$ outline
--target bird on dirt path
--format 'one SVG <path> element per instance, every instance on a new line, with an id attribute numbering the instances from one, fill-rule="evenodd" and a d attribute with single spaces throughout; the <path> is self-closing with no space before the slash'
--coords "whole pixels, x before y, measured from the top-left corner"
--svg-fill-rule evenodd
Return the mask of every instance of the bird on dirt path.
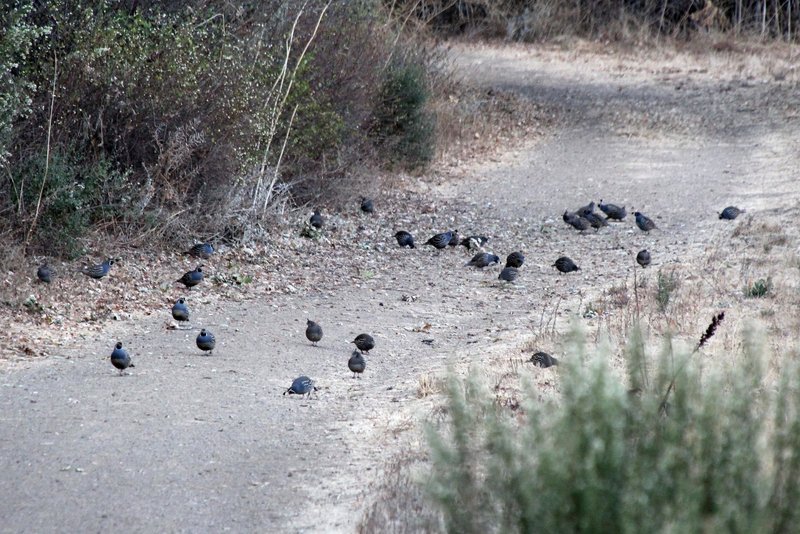
<path id="1" fill-rule="evenodd" d="M 647 216 L 640 212 L 637 211 L 634 213 L 635 217 L 636 224 L 639 228 L 639 229 L 645 232 L 649 232 L 657 227 L 653 221 Z"/>
<path id="2" fill-rule="evenodd" d="M 363 353 L 367 353 L 374 348 L 375 344 L 374 338 L 368 334 L 364 333 L 357 336 L 351 343 L 355 343 L 356 347 Z"/>
<path id="3" fill-rule="evenodd" d="M 651 264 L 651 256 L 649 252 L 645 248 L 637 253 L 636 260 L 639 265 L 644 268 Z"/>
<path id="4" fill-rule="evenodd" d="M 448 243 L 449 246 L 455 248 L 459 243 L 459 241 L 458 230 L 453 230 L 451 238 Z"/>
<path id="5" fill-rule="evenodd" d="M 584 217 L 580 216 L 576 214 L 565 211 L 562 218 L 565 222 L 577 230 L 582 231 L 587 230 L 592 227 L 591 222 Z"/>
<path id="6" fill-rule="evenodd" d="M 353 378 L 355 378 L 362 373 L 363 373 L 366 367 L 366 361 L 363 355 L 358 351 L 354 349 L 348 362 L 348 367 L 351 372 L 353 372 Z"/>
<path id="7" fill-rule="evenodd" d="M 513 283 L 519 275 L 518 268 L 506 266 L 499 274 L 498 279 L 505 282 Z"/>
<path id="8" fill-rule="evenodd" d="M 625 218 L 627 214 L 626 210 L 624 206 L 621 207 L 617 205 L 609 203 L 605 205 L 601 199 L 598 207 L 606 215 L 608 219 L 614 220 L 621 221 Z"/>
<path id="9" fill-rule="evenodd" d="M 470 261 L 465 264 L 465 266 L 470 266 L 475 267 L 480 269 L 500 262 L 500 258 L 494 254 L 486 253 L 477 253 Z"/>
<path id="10" fill-rule="evenodd" d="M 199 258 L 205 259 L 209 259 L 214 253 L 214 248 L 212 244 L 208 243 L 196 243 L 188 250 L 184 254 Z"/>
<path id="11" fill-rule="evenodd" d="M 186 272 L 183 276 L 175 281 L 184 284 L 187 288 L 191 288 L 201 283 L 204 277 L 202 269 L 203 265 L 198 265 L 195 270 Z"/>
<path id="12" fill-rule="evenodd" d="M 505 266 L 507 267 L 520 268 L 524 264 L 525 258 L 523 254 L 519 251 L 515 251 L 508 255 L 507 257 Z"/>
<path id="13" fill-rule="evenodd" d="M 184 323 L 188 323 L 190 316 L 189 308 L 186 304 L 185 298 L 181 297 L 174 304 L 171 311 L 173 317 L 179 324 Z"/>
<path id="14" fill-rule="evenodd" d="M 407 247 L 412 249 L 415 248 L 414 239 L 412 234 L 406 231 L 401 230 L 395 233 L 394 237 L 396 238 L 397 242 L 400 247 Z"/>
<path id="15" fill-rule="evenodd" d="M 560 273 L 568 273 L 580 270 L 580 268 L 569 257 L 562 256 L 555 261 L 553 265 L 557 268 Z"/>
<path id="16" fill-rule="evenodd" d="M 101 264 L 85 267 L 80 271 L 84 274 L 94 279 L 101 279 L 109 274 L 111 266 L 116 262 L 113 258 L 108 258 Z"/>
<path id="17" fill-rule="evenodd" d="M 37 272 L 37 276 L 38 280 L 44 283 L 51 283 L 52 278 L 56 275 L 55 271 L 49 267 L 49 265 L 45 262 L 38 267 Z"/>
<path id="18" fill-rule="evenodd" d="M 553 366 L 558 365 L 558 359 L 545 352 L 536 352 L 529 361 L 535 365 L 539 367 L 546 368 Z"/>
<path id="19" fill-rule="evenodd" d="M 595 204 L 592 200 L 588 205 L 582 207 L 577 210 L 576 210 L 575 214 L 582 217 L 586 217 L 587 214 L 591 214 L 594 212 Z"/>
<path id="20" fill-rule="evenodd" d="M 724 220 L 733 220 L 737 218 L 740 214 L 745 212 L 746 210 L 733 206 L 727 206 L 719 215 L 719 219 Z"/>
<path id="21" fill-rule="evenodd" d="M 590 225 L 597 230 L 598 230 L 602 227 L 608 226 L 606 219 L 593 212 L 589 212 L 591 213 L 586 213 L 581 216 L 589 221 Z"/>
<path id="22" fill-rule="evenodd" d="M 434 246 L 436 249 L 440 250 L 446 248 L 450 242 L 454 235 L 452 231 L 448 231 L 446 232 L 437 234 L 427 240 L 425 244 Z"/>
<path id="23" fill-rule="evenodd" d="M 321 326 L 317 323 L 311 320 L 307 320 L 307 327 L 305 333 L 308 340 L 311 341 L 314 346 L 317 346 L 317 342 L 321 340 L 323 336 L 323 332 Z"/>
<path id="24" fill-rule="evenodd" d="M 319 209 L 315 209 L 312 216 L 310 217 L 309 221 L 312 227 L 320 229 L 324 226 L 324 220 L 321 214 Z"/>
<path id="25" fill-rule="evenodd" d="M 488 242 L 489 238 L 485 236 L 476 235 L 472 235 L 461 239 L 460 244 L 469 250 L 478 249 L 484 246 Z"/>
<path id="26" fill-rule="evenodd" d="M 196 344 L 198 348 L 205 352 L 208 352 L 211 356 L 215 347 L 215 336 L 209 331 L 205 329 L 201 329 L 201 331 L 198 335 L 196 339 Z"/>
<path id="27" fill-rule="evenodd" d="M 124 349 L 121 342 L 117 342 L 114 349 L 111 354 L 110 359 L 113 366 L 120 371 L 120 375 L 124 375 L 124 370 L 130 367 L 135 367 L 128 352 Z"/>
<path id="28" fill-rule="evenodd" d="M 312 392 L 319 390 L 314 384 L 313 380 L 307 376 L 303 375 L 293 380 L 292 385 L 282 394 L 284 395 L 289 394 L 306 395 L 310 397 Z"/>
<path id="29" fill-rule="evenodd" d="M 360 207 L 361 211 L 371 214 L 374 212 L 374 204 L 372 199 L 366 197 L 362 197 Z"/>

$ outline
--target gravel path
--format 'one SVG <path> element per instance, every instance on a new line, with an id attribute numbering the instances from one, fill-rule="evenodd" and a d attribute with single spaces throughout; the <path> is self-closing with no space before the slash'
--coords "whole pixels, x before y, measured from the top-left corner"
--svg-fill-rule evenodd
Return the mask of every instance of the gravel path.
<path id="1" fill-rule="evenodd" d="M 329 241 L 304 241 L 292 253 L 303 257 L 303 273 L 292 292 L 265 292 L 240 303 L 193 298 L 201 289 L 190 292 L 194 330 L 165 330 L 163 312 L 115 323 L 45 360 L 0 371 L 0 532 L 205 531 L 352 532 L 387 459 L 397 452 L 399 437 L 426 410 L 417 396 L 421 377 L 442 372 L 447 366 L 489 361 L 490 351 L 527 333 L 560 301 L 559 320 L 566 321 L 584 299 L 629 274 L 638 248 L 650 248 L 656 265 L 685 262 L 732 231 L 719 225 L 714 214 L 730 203 L 746 207 L 749 213 L 794 209 L 800 196 L 796 186 L 799 95 L 795 71 L 786 75 L 777 59 L 766 65 L 749 56 L 627 55 L 553 49 L 455 47 L 457 69 L 481 87 L 524 94 L 556 117 L 554 132 L 492 159 L 449 169 L 435 187 L 417 184 L 387 198 L 375 218 L 343 215 Z M 528 260 L 516 287 L 498 288 L 495 271 L 475 272 L 461 267 L 470 257 L 462 251 L 398 250 L 391 236 L 400 227 L 412 230 L 420 244 L 433 232 L 451 228 L 493 236 L 488 248 L 502 257 L 519 248 Z M 645 236 L 628 221 L 589 235 L 577 235 L 560 221 L 561 212 L 601 198 L 653 216 L 660 229 Z M 353 379 L 346 367 L 352 339 L 361 332 L 373 333 L 377 341 L 362 379 Z M 129 376 L 118 377 L 106 358 L 118 338 L 130 349 L 136 365 Z M 280 395 L 303 372 L 316 379 L 321 390 L 310 400 Z M 193 343 L 200 326 L 212 329 L 219 343 L 212 356 L 201 356 Z M 560 276 L 550 265 L 561 254 L 570 255 L 583 269 L 577 276 Z M 303 337 L 307 317 L 320 322 L 326 334 L 319 347 L 312 347 Z"/>

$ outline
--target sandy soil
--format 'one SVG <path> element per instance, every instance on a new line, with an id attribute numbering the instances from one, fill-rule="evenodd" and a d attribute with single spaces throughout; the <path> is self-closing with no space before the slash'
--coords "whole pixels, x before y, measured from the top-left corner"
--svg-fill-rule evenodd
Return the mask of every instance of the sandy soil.
<path id="1" fill-rule="evenodd" d="M 718 221 L 715 213 L 731 203 L 748 209 L 747 217 L 796 215 L 800 94 L 789 54 L 712 53 L 697 55 L 667 51 L 625 53 L 579 48 L 456 46 L 452 52 L 459 73 L 487 92 L 515 92 L 532 100 L 555 120 L 553 130 L 491 157 L 444 168 L 424 180 L 406 179 L 400 189 L 376 197 L 376 216 L 363 216 L 355 210 L 330 215 L 325 238 L 315 241 L 296 236 L 305 214 L 298 214 L 268 248 L 240 256 L 222 254 L 209 262 L 212 273 L 248 272 L 259 278 L 249 291 L 206 285 L 189 292 L 193 330 L 167 329 L 168 303 L 184 292 L 156 280 L 170 280 L 171 273 L 148 273 L 129 259 L 117 274 L 147 284 L 146 297 L 120 294 L 115 306 L 120 319 L 67 335 L 42 358 L 20 357 L 0 371 L 0 515 L 2 532 L 179 531 L 353 532 L 388 460 L 403 447 L 419 445 L 414 428 L 428 413 L 430 399 L 418 399 L 421 381 L 453 367 L 496 363 L 498 353 L 542 327 L 543 317 L 564 325 L 598 294 L 631 275 L 637 250 L 649 248 L 656 267 L 687 264 L 730 237 L 736 226 Z M 391 235 L 401 227 L 414 233 L 420 246 L 431 234 L 450 228 L 492 236 L 487 249 L 503 257 L 517 249 L 528 259 L 516 286 L 499 287 L 496 269 L 479 272 L 463 268 L 470 255 L 461 250 L 398 250 Z M 629 221 L 582 236 L 561 223 L 561 213 L 600 198 L 646 212 L 660 228 L 646 236 Z M 352 339 L 361 332 L 373 333 L 377 341 L 362 379 L 352 379 L 346 367 Z M 106 358 L 117 338 L 127 344 L 136 365 L 130 376 L 118 377 Z M 301 373 L 315 378 L 320 390 L 314 399 L 280 395 Z M 219 342 L 213 356 L 201 356 L 193 343 L 199 327 L 211 328 Z M 577 275 L 561 276 L 550 265 L 561 254 L 570 255 L 583 269 Z M 320 322 L 326 334 L 317 348 L 303 337 L 307 317 Z M 124 313 L 127 298 L 152 299 L 152 313 Z M 64 298 L 55 288 L 32 288 L 46 306 Z M 113 276 L 90 289 L 99 295 L 113 287 Z M 57 332 L 62 325 L 42 323 L 36 328 Z"/>

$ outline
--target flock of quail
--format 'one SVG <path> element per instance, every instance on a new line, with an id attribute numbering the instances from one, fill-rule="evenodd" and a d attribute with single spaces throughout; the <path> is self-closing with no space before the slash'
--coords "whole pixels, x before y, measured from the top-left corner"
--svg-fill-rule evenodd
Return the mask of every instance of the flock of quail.
<path id="1" fill-rule="evenodd" d="M 573 212 L 565 211 L 562 217 L 565 223 L 582 233 L 592 229 L 598 231 L 612 222 L 623 222 L 627 215 L 625 207 L 601 201 L 597 206 L 603 215 L 595 212 L 595 203 L 591 202 Z M 467 250 L 482 249 L 489 239 L 485 236 L 473 235 L 460 238 L 457 230 L 449 230 L 433 236 L 425 242 L 439 251 L 448 247 L 464 246 Z M 366 369 L 365 355 L 375 347 L 375 339 L 370 335 L 365 333 L 357 336 L 352 342 L 356 347 L 348 361 L 348 368 L 353 374 L 353 378 L 359 377 Z M 524 265 L 525 257 L 520 251 L 509 253 L 497 279 L 512 284 L 519 276 L 519 269 Z M 130 356 L 121 343 L 117 341 L 110 357 L 111 364 L 123 374 L 128 367 L 135 367 Z M 295 379 L 284 394 L 310 395 L 318 389 L 312 379 L 304 375 Z M 500 256 L 480 250 L 464 266 L 483 269 L 500 263 Z M 109 258 L 100 264 L 85 267 L 79 272 L 98 281 L 108 275 L 116 260 Z M 180 329 L 190 321 L 190 311 L 183 296 L 175 302 L 171 310 L 172 317 L 177 321 Z M 214 334 L 204 327 L 196 337 L 196 346 L 205 353 L 213 354 L 216 340 Z M 188 289 L 200 284 L 204 279 L 202 263 L 176 280 Z M 202 260 L 211 258 L 215 251 L 211 243 L 197 243 L 185 253 Z M 568 256 L 560 256 L 552 265 L 562 274 L 579 271 L 580 267 Z M 323 336 L 322 326 L 311 320 L 307 320 L 306 337 L 315 347 Z M 547 353 L 537 351 L 529 361 L 540 367 L 548 367 L 558 364 L 558 360 Z M 401 248 L 416 249 L 413 234 L 401 229 L 393 235 Z M 657 228 L 653 220 L 637 210 L 634 214 L 636 226 L 645 233 Z M 50 283 L 57 273 L 45 263 L 38 267 L 37 277 L 41 282 Z M 730 205 L 719 214 L 719 219 L 734 220 L 745 211 Z M 313 227 L 321 230 L 326 223 L 319 210 L 315 210 L 308 223 Z M 651 254 L 646 249 L 637 252 L 636 261 L 643 268 L 651 264 Z M 370 214 L 374 212 L 374 201 L 363 197 L 360 206 L 361 211 Z"/>

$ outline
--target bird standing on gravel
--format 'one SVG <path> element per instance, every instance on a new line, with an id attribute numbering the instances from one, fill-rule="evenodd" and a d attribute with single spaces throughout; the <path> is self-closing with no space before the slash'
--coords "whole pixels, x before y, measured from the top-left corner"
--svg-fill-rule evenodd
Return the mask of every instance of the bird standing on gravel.
<path id="1" fill-rule="evenodd" d="M 601 199 L 598 208 L 606 215 L 608 219 L 614 220 L 621 221 L 625 218 L 627 214 L 626 210 L 624 206 L 621 207 L 614 204 L 604 204 Z"/>
<path id="2" fill-rule="evenodd" d="M 562 256 L 555 261 L 553 265 L 557 268 L 560 273 L 568 273 L 580 270 L 580 268 L 569 257 Z"/>
<path id="3" fill-rule="evenodd" d="M 478 249 L 484 246 L 488 242 L 489 238 L 485 236 L 476 235 L 472 235 L 461 239 L 460 244 L 469 250 Z"/>
<path id="4" fill-rule="evenodd" d="M 130 367 L 135 367 L 131 360 L 131 358 L 128 353 L 123 347 L 122 342 L 117 342 L 114 349 L 111 353 L 110 360 L 113 366 L 120 371 L 120 375 L 124 375 L 124 370 Z"/>
<path id="5" fill-rule="evenodd" d="M 171 311 L 172 316 L 179 324 L 188 322 L 190 318 L 190 314 L 187 304 L 186 306 L 185 298 L 180 297 L 174 304 Z"/>
<path id="6" fill-rule="evenodd" d="M 590 225 L 597 230 L 598 230 L 602 227 L 608 226 L 606 219 L 600 216 L 593 212 L 585 213 L 581 216 L 589 221 Z"/>
<path id="7" fill-rule="evenodd" d="M 204 277 L 202 269 L 202 265 L 197 266 L 195 270 L 186 272 L 183 276 L 175 281 L 184 284 L 187 288 L 191 288 L 201 283 Z"/>
<path id="8" fill-rule="evenodd" d="M 37 272 L 37 276 L 38 280 L 44 283 L 51 283 L 51 279 L 55 276 L 55 271 L 51 269 L 47 263 L 45 262 L 38 267 Z"/>
<path id="9" fill-rule="evenodd" d="M 638 211 L 634 213 L 635 217 L 636 224 L 641 231 L 648 232 L 656 228 L 657 228 L 654 222 L 648 217 L 642 213 Z"/>
<path id="10" fill-rule="evenodd" d="M 366 197 L 362 197 L 360 208 L 363 212 L 371 214 L 374 212 L 374 205 L 373 200 Z"/>
<path id="11" fill-rule="evenodd" d="M 535 365 L 539 367 L 546 368 L 553 366 L 558 365 L 558 359 L 544 352 L 536 352 L 529 361 Z"/>
<path id="12" fill-rule="evenodd" d="M 321 214 L 319 209 L 315 209 L 312 216 L 311 216 L 309 221 L 312 227 L 319 229 L 323 228 L 324 220 Z"/>
<path id="13" fill-rule="evenodd" d="M 374 338 L 368 334 L 364 333 L 357 336 L 351 343 L 355 343 L 356 347 L 363 353 L 367 353 L 374 348 L 375 344 Z"/>
<path id="14" fill-rule="evenodd" d="M 574 228 L 580 231 L 585 231 L 592 227 L 591 222 L 584 217 L 565 211 L 562 218 L 565 222 Z"/>
<path id="15" fill-rule="evenodd" d="M 458 230 L 453 230 L 451 238 L 448 243 L 449 246 L 455 248 L 459 243 L 459 241 Z"/>
<path id="16" fill-rule="evenodd" d="M 311 320 L 307 320 L 307 327 L 305 333 L 308 340 L 311 341 L 314 346 L 321 340 L 323 336 L 323 332 L 321 326 L 317 323 Z"/>
<path id="17" fill-rule="evenodd" d="M 94 279 L 101 279 L 109 274 L 111 266 L 115 263 L 115 260 L 111 258 L 108 258 L 101 264 L 85 267 L 80 271 L 84 274 Z"/>
<path id="18" fill-rule="evenodd" d="M 575 214 L 582 217 L 586 217 L 588 213 L 589 214 L 593 214 L 595 206 L 594 202 L 592 201 L 587 205 L 582 207 L 577 210 L 576 210 Z"/>
<path id="19" fill-rule="evenodd" d="M 515 251 L 508 255 L 506 261 L 506 267 L 520 268 L 524 264 L 525 258 L 523 254 L 519 251 Z"/>
<path id="20" fill-rule="evenodd" d="M 519 275 L 518 268 L 506 266 L 499 274 L 498 279 L 505 282 L 513 283 Z"/>
<path id="21" fill-rule="evenodd" d="M 215 336 L 209 331 L 205 329 L 201 329 L 201 331 L 198 335 L 196 339 L 196 344 L 198 348 L 205 352 L 208 352 L 211 356 L 215 347 Z"/>
<path id="22" fill-rule="evenodd" d="M 313 380 L 307 376 L 303 375 L 293 380 L 292 385 L 282 394 L 284 395 L 289 394 L 306 395 L 310 398 L 311 393 L 317 391 L 318 389 L 314 384 Z"/>
<path id="23" fill-rule="evenodd" d="M 400 247 L 407 247 L 412 249 L 415 248 L 414 240 L 413 235 L 406 231 L 401 230 L 395 233 L 394 237 L 396 238 L 397 242 Z"/>
<path id="24" fill-rule="evenodd" d="M 212 244 L 208 243 L 196 243 L 187 251 L 184 253 L 195 257 L 205 259 L 209 259 L 214 253 L 214 248 Z"/>
<path id="25" fill-rule="evenodd" d="M 477 253 L 471 260 L 464 265 L 469 266 L 475 267 L 480 269 L 500 262 L 500 258 L 496 255 L 488 253 Z"/>
<path id="26" fill-rule="evenodd" d="M 727 206 L 719 215 L 719 219 L 724 220 L 733 220 L 737 218 L 740 214 L 745 212 L 745 210 L 739 208 L 734 206 Z"/>
<path id="27" fill-rule="evenodd" d="M 636 260 L 639 265 L 644 268 L 650 265 L 651 261 L 651 257 L 650 252 L 644 249 L 639 251 L 636 257 Z"/>
<path id="28" fill-rule="evenodd" d="M 437 234 L 432 237 L 426 241 L 425 245 L 431 245 L 440 250 L 446 248 L 449 244 L 454 235 L 452 231 L 448 231 L 443 233 Z"/>
<path id="29" fill-rule="evenodd" d="M 355 378 L 362 373 L 363 373 L 366 367 L 366 361 L 364 357 L 361 353 L 354 349 L 348 362 L 348 367 L 351 372 L 353 372 L 353 378 Z"/>

